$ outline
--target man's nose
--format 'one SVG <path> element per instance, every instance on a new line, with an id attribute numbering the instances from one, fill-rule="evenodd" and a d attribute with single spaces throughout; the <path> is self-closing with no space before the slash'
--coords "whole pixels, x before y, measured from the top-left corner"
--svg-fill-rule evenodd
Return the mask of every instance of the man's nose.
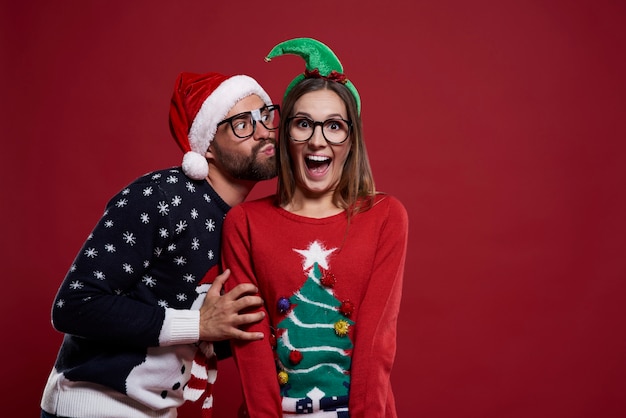
<path id="1" fill-rule="evenodd" d="M 254 133 L 253 138 L 258 141 L 258 140 L 267 139 L 272 131 L 265 127 L 265 125 L 259 121 L 255 121 L 255 129 Z"/>

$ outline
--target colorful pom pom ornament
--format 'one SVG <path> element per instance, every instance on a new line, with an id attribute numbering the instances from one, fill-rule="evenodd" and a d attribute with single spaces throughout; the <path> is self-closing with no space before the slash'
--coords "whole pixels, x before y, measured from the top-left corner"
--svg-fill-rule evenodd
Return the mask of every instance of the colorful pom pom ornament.
<path id="1" fill-rule="evenodd" d="M 341 314 L 347 317 L 350 317 L 354 311 L 354 304 L 349 300 L 343 300 L 341 304 L 339 311 Z"/>
<path id="2" fill-rule="evenodd" d="M 295 365 L 299 364 L 302 361 L 303 357 L 303 356 L 301 352 L 297 350 L 294 350 L 290 352 L 289 357 L 290 362 Z"/>
<path id="3" fill-rule="evenodd" d="M 282 386 L 288 383 L 289 377 L 287 373 L 283 371 L 282 371 L 278 373 L 278 381 L 281 386 Z"/>
<path id="4" fill-rule="evenodd" d="M 332 288 L 335 286 L 336 282 L 336 278 L 334 274 L 332 272 L 324 271 L 324 272 L 320 280 L 320 282 L 323 286 L 328 288 Z"/>
<path id="5" fill-rule="evenodd" d="M 343 320 L 339 320 L 334 324 L 334 328 L 335 332 L 338 336 L 342 337 L 347 335 L 350 327 L 350 325 L 347 321 Z"/>
<path id="6" fill-rule="evenodd" d="M 288 298 L 284 297 L 280 297 L 277 303 L 277 307 L 279 312 L 283 313 L 287 312 L 290 308 L 291 307 L 291 303 Z"/>

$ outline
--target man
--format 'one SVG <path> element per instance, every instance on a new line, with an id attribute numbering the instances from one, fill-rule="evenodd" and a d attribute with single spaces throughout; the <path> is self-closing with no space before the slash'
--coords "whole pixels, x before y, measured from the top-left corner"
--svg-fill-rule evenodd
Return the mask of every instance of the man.
<path id="1" fill-rule="evenodd" d="M 245 75 L 227 76 L 216 73 L 200 74 L 182 73 L 177 79 L 170 109 L 170 126 L 173 137 L 185 153 L 181 167 L 156 171 L 138 178 L 110 200 L 102 217 L 84 244 L 59 289 L 52 310 L 53 325 L 65 336 L 41 400 L 42 417 L 54 416 L 79 418 L 128 417 L 176 417 L 176 408 L 186 400 L 197 400 L 214 381 L 216 356 L 212 342 L 235 338 L 245 340 L 261 339 L 264 335 L 240 331 L 238 326 L 261 320 L 263 314 L 238 314 L 243 310 L 257 307 L 262 303 L 253 285 L 240 286 L 221 296 L 222 285 L 230 273 L 217 274 L 223 218 L 231 207 L 243 201 L 256 183 L 276 176 L 275 131 L 278 121 L 278 108 L 255 80 Z M 210 414 L 212 399 L 209 394 L 202 410 Z"/>

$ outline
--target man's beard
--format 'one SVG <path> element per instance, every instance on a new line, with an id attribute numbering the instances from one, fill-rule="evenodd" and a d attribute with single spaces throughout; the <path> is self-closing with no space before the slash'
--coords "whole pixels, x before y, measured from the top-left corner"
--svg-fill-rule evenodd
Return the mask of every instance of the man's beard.
<path id="1" fill-rule="evenodd" d="M 223 151 L 214 140 L 212 147 L 217 159 L 228 174 L 237 179 L 241 180 L 256 181 L 267 180 L 276 177 L 277 173 L 276 154 L 262 162 L 258 161 L 257 158 L 260 149 L 268 143 L 276 144 L 275 140 L 264 140 L 259 142 L 252 149 L 250 155 L 247 156 Z"/>

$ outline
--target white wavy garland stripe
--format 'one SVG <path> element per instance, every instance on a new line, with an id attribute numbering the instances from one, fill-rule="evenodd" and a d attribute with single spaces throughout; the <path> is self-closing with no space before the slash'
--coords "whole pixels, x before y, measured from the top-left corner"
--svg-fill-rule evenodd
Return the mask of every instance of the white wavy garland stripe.
<path id="1" fill-rule="evenodd" d="M 282 341 L 285 347 L 292 351 L 296 350 L 302 352 L 321 352 L 319 351 L 335 352 L 339 353 L 345 356 L 346 354 L 345 350 L 337 347 L 329 346 L 320 346 L 312 347 L 298 348 L 292 345 L 289 338 L 288 334 L 288 330 L 285 330 L 281 337 L 281 341 Z"/>
<path id="2" fill-rule="evenodd" d="M 300 327 L 304 328 L 308 328 L 312 329 L 317 328 L 321 328 L 334 329 L 334 324 L 328 324 L 318 323 L 310 324 L 306 324 L 300 321 L 295 314 L 294 314 L 292 310 L 287 316 L 289 318 L 297 325 Z"/>
<path id="3" fill-rule="evenodd" d="M 319 302 L 311 300 L 306 297 L 299 291 L 294 294 L 296 298 L 306 303 L 320 307 L 326 309 L 334 311 L 338 311 L 336 310 L 338 309 L 333 306 L 329 305 Z"/>
<path id="4" fill-rule="evenodd" d="M 324 367 L 328 367 L 332 368 L 336 370 L 340 373 L 345 373 L 346 370 L 340 367 L 339 365 L 331 363 L 321 363 L 306 369 L 294 369 L 285 367 L 285 371 L 292 374 L 299 374 L 308 373 Z"/>

